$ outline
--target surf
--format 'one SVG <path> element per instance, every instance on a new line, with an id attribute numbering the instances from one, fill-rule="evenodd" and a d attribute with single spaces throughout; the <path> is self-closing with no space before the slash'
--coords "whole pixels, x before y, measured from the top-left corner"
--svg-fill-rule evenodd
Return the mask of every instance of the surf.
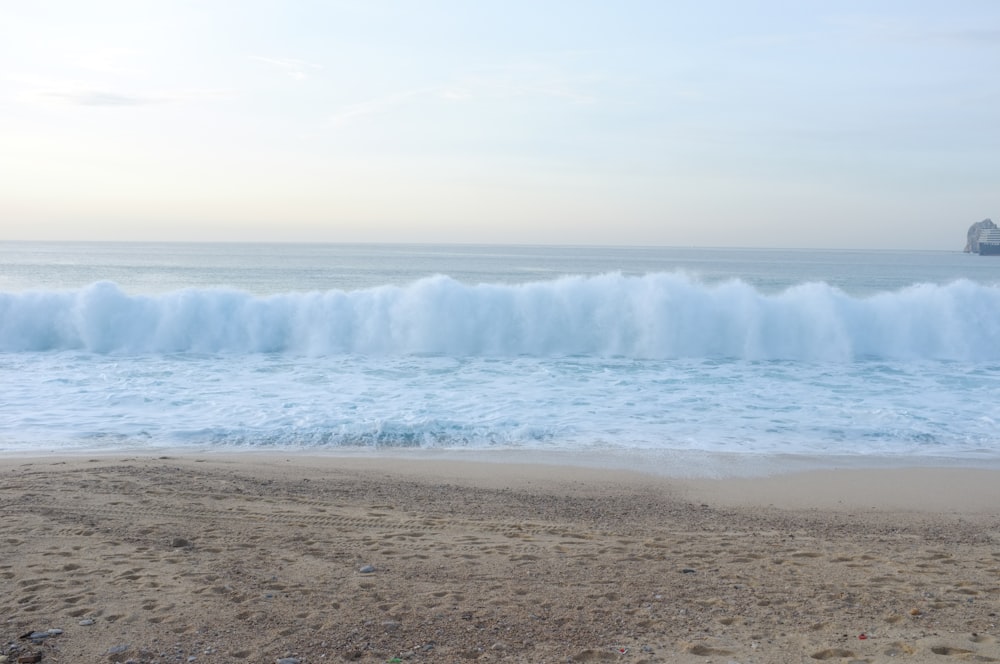
<path id="1" fill-rule="evenodd" d="M 100 281 L 79 289 L 0 292 L 0 353 L 78 350 L 101 354 L 152 354 L 195 353 L 218 354 L 283 353 L 295 355 L 438 355 L 462 357 L 549 357 L 588 356 L 644 359 L 717 358 L 756 360 L 846 361 L 870 359 L 993 361 L 1000 359 L 1000 288 L 963 280 L 942 284 L 921 284 L 860 298 L 822 282 L 803 283 L 769 294 L 737 279 L 707 284 L 683 273 L 654 273 L 638 276 L 609 273 L 516 284 L 494 283 L 467 284 L 440 274 L 401 286 L 390 285 L 356 290 L 290 292 L 261 296 L 231 288 L 187 288 L 159 294 L 128 294 L 114 282 Z"/>

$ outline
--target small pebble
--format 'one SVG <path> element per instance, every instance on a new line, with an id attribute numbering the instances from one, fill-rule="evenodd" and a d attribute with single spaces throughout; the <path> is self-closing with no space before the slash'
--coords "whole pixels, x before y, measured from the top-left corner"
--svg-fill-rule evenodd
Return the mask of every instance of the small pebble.
<path id="1" fill-rule="evenodd" d="M 286 657 L 284 658 L 280 658 L 276 660 L 276 664 L 300 664 L 300 660 L 298 658 L 290 657 Z"/>
<path id="2" fill-rule="evenodd" d="M 189 547 L 190 543 L 187 539 L 179 537 L 171 539 L 171 547 L 176 548 Z"/>
<path id="3" fill-rule="evenodd" d="M 370 574 L 376 571 L 375 567 L 372 565 L 365 565 L 359 569 L 359 572 L 365 574 Z"/>
<path id="4" fill-rule="evenodd" d="M 95 622 L 93 619 L 88 618 L 80 620 L 78 624 L 81 626 L 89 626 L 94 624 Z"/>
<path id="5" fill-rule="evenodd" d="M 681 570 L 681 573 L 686 574 L 692 574 L 696 573 L 696 570 L 691 568 L 685 568 Z"/>

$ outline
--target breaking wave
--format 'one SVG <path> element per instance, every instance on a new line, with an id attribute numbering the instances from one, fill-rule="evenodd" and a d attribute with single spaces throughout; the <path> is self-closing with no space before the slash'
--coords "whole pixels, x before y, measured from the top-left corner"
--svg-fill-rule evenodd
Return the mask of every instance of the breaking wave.
<path id="1" fill-rule="evenodd" d="M 823 283 L 804 283 L 775 294 L 765 294 L 740 280 L 708 285 L 679 273 L 659 273 L 636 277 L 613 274 L 522 284 L 465 284 L 441 275 L 400 287 L 388 286 L 356 291 L 294 292 L 263 297 L 230 288 L 186 289 L 158 295 L 130 295 L 112 282 L 98 282 L 79 290 L 0 292 L 0 352 L 79 350 L 105 354 L 194 353 L 287 353 L 299 355 L 365 354 L 370 355 L 436 354 L 458 356 L 610 356 L 657 359 L 702 357 L 843 361 L 870 358 L 994 361 L 1000 359 L 1000 288 L 963 280 L 944 285 L 922 284 L 861 299 Z"/>

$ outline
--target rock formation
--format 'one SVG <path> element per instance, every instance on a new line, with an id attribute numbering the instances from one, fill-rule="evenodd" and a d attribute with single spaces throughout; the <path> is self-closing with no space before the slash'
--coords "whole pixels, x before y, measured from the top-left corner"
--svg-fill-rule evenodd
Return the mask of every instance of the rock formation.
<path id="1" fill-rule="evenodd" d="M 982 221 L 973 224 L 969 229 L 967 235 L 967 243 L 964 250 L 967 253 L 971 252 L 974 253 L 979 253 L 979 239 L 980 231 L 986 229 L 996 229 L 997 226 L 991 219 L 987 218 Z"/>

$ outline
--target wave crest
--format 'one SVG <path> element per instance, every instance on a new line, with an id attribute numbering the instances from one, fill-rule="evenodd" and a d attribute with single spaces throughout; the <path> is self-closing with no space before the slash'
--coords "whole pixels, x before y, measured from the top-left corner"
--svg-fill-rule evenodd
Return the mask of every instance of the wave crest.
<path id="1" fill-rule="evenodd" d="M 497 284 L 466 285 L 444 276 L 427 278 L 403 287 L 390 286 L 354 291 L 290 293 L 261 297 L 233 289 L 186 289 L 158 295 L 128 295 L 112 282 L 99 282 L 78 290 L 0 293 L 0 352 L 83 350 L 99 353 L 290 353 L 304 355 L 351 354 L 438 354 L 460 356 L 619 356 L 639 358 L 720 357 L 751 359 L 839 360 L 864 358 L 1000 360 L 1000 288 L 962 280 L 945 285 L 924 284 L 860 299 L 823 283 L 805 283 L 776 294 L 765 294 L 738 280 L 710 286 L 674 272 L 634 277 L 612 274 L 515 285 Z"/>

